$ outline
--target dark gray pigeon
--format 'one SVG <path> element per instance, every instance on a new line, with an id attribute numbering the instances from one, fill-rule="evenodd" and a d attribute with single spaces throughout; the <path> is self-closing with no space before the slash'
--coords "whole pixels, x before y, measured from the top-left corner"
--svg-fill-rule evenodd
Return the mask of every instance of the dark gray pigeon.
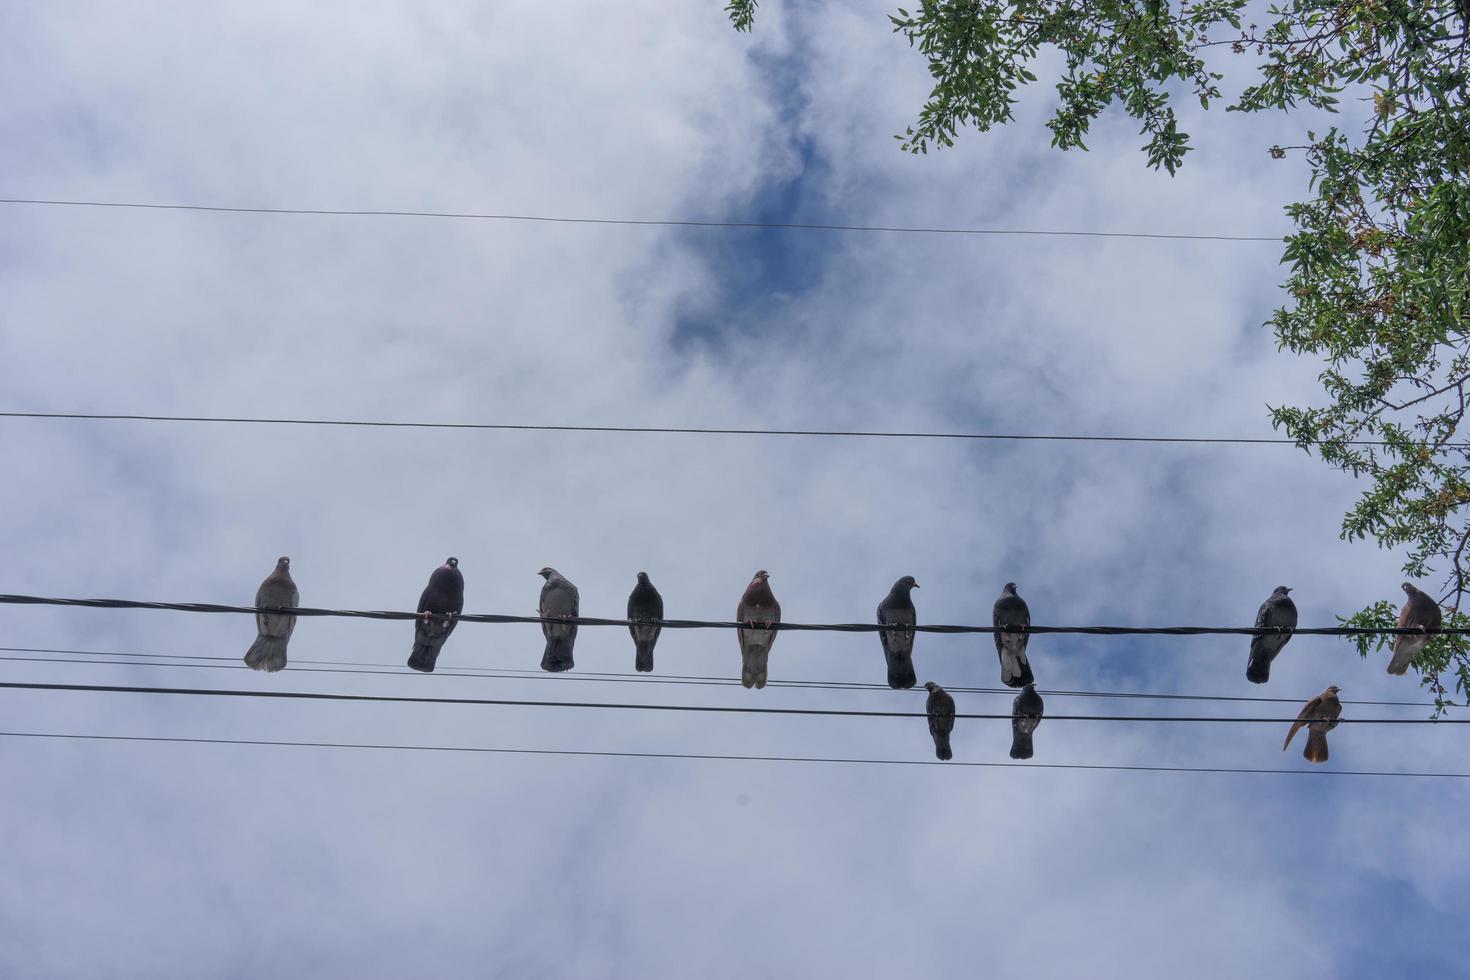
<path id="1" fill-rule="evenodd" d="M 1020 688 L 1035 682 L 1026 651 L 1029 635 L 1024 632 L 996 632 L 994 636 L 1001 667 L 1001 679 L 1004 684 L 1013 688 Z M 1030 626 L 1029 607 L 1018 594 L 1014 583 L 1006 583 L 1002 594 L 993 607 L 993 625 L 997 630 Z"/>
<path id="2" fill-rule="evenodd" d="M 639 571 L 637 582 L 629 597 L 627 608 L 627 619 L 631 621 L 663 620 L 664 616 L 664 607 L 661 595 L 653 585 L 646 572 Z M 653 669 L 653 657 L 655 645 L 661 632 L 661 626 L 640 622 L 629 626 L 630 633 L 635 643 L 635 671 L 650 673 Z"/>
<path id="3" fill-rule="evenodd" d="M 258 636 L 245 655 L 244 662 L 253 669 L 274 672 L 284 669 L 287 663 L 287 646 L 296 622 L 296 616 L 284 614 L 256 613 Z M 290 558 L 283 556 L 278 559 L 275 569 L 259 586 L 255 599 L 256 608 L 295 608 L 299 606 L 299 592 L 289 572 Z"/>
<path id="4" fill-rule="evenodd" d="M 1250 653 L 1246 674 L 1248 680 L 1259 685 L 1269 681 L 1271 663 L 1290 639 L 1291 633 L 1254 635 L 1250 647 Z M 1298 611 L 1289 594 L 1292 590 L 1285 586 L 1278 586 L 1260 608 L 1254 626 L 1259 627 L 1274 627 L 1294 629 L 1298 622 Z"/>
<path id="5" fill-rule="evenodd" d="M 449 557 L 444 564 L 435 569 L 421 595 L 417 610 L 419 615 L 415 622 L 415 643 L 407 665 L 413 669 L 432 673 L 443 645 L 456 626 L 463 607 L 464 582 L 456 557 Z"/>
<path id="6" fill-rule="evenodd" d="M 911 659 L 914 641 L 914 630 L 884 630 L 878 632 L 887 663 L 887 684 L 894 689 L 910 689 L 917 683 L 915 670 Z M 919 586 L 912 576 L 905 576 L 897 580 L 890 591 L 877 608 L 877 623 L 881 625 L 893 624 L 910 625 L 916 624 L 916 613 L 911 596 L 911 590 Z"/>
<path id="7" fill-rule="evenodd" d="M 768 628 L 781 621 L 781 609 L 768 583 L 769 573 L 760 569 L 754 576 L 742 596 L 737 608 L 736 620 L 745 625 L 736 630 L 742 658 L 742 683 L 744 687 L 762 689 L 767 682 L 769 652 L 778 631 Z"/>
<path id="8" fill-rule="evenodd" d="M 946 691 L 934 682 L 926 682 L 924 686 L 929 692 L 926 702 L 929 729 L 934 742 L 937 760 L 947 761 L 952 759 L 950 736 L 954 728 L 956 711 L 955 700 Z"/>
<path id="9" fill-rule="evenodd" d="M 1401 628 L 1415 628 L 1423 630 L 1435 630 L 1442 626 L 1442 613 L 1439 605 L 1433 598 L 1408 582 L 1401 584 L 1408 598 L 1400 613 L 1397 625 Z M 1393 654 L 1387 669 L 1389 674 L 1404 675 L 1410 663 L 1424 648 L 1431 638 L 1427 632 L 1419 635 L 1396 635 L 1394 639 Z"/>
<path id="10" fill-rule="evenodd" d="M 1010 753 L 1010 758 L 1021 760 L 1033 758 L 1033 734 L 1041 722 L 1044 712 L 1044 701 L 1035 689 L 1034 684 L 1030 684 L 1014 699 L 1012 719 L 1013 741 Z"/>
<path id="11" fill-rule="evenodd" d="M 551 567 L 545 567 L 538 572 L 546 580 L 541 591 L 539 603 L 539 615 L 546 618 L 579 616 L 579 594 L 576 586 Z M 542 628 L 546 643 L 541 666 L 544 671 L 559 672 L 571 670 L 574 666 L 573 652 L 577 629 L 576 623 L 543 623 Z"/>

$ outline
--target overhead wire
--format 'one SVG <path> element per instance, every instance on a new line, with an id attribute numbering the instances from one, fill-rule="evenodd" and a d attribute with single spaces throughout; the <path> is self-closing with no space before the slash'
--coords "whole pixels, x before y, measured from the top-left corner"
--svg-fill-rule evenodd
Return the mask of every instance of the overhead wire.
<path id="1" fill-rule="evenodd" d="M 530 214 L 408 210 L 244 207 L 170 203 L 24 198 L 0 199 L 0 205 L 152 210 L 235 214 L 358 217 L 425 218 L 585 225 L 763 230 L 793 230 L 971 236 L 1033 236 L 1283 243 L 1285 236 L 1248 236 L 1106 231 L 864 225 L 831 223 L 669 219 L 638 219 L 571 217 Z"/>
<path id="2" fill-rule="evenodd" d="M 1270 445 L 1304 447 L 1318 444 L 1281 437 L 1215 437 L 900 431 L 823 429 L 647 426 L 442 422 L 374 420 L 66 412 L 0 411 L 0 418 L 42 420 L 107 421 L 357 428 L 654 434 L 864 438 L 869 439 L 908 439 L 972 441 L 1113 443 L 1203 445 Z M 1332 440 L 1333 445 L 1388 447 L 1386 440 Z M 1470 448 L 1470 443 L 1447 444 L 1447 448 Z"/>
<path id="3" fill-rule="evenodd" d="M 795 763 L 849 765 L 1071 770 L 1312 776 L 1336 776 L 1444 779 L 1468 779 L 1470 773 L 1313 769 L 1256 768 L 1063 763 L 908 760 L 889 759 L 587 750 L 306 741 L 40 732 L 0 731 L 0 737 L 89 741 L 286 747 L 573 757 Z"/>
<path id="4" fill-rule="evenodd" d="M 1443 627 L 1432 629 L 1393 627 L 1284 627 L 1262 626 L 1236 627 L 1176 626 L 1151 627 L 1129 626 L 1053 626 L 1032 624 L 1024 627 L 928 624 L 904 625 L 869 623 L 814 624 L 789 622 L 759 623 L 759 628 L 780 631 L 862 633 L 905 632 L 940 634 L 1044 634 L 1193 636 L 1204 635 L 1308 635 L 1331 636 L 1392 635 L 1470 635 L 1470 627 Z M 421 619 L 427 614 L 405 611 L 334 609 L 311 607 L 264 607 L 221 604 L 132 600 L 112 598 L 69 598 L 0 593 L 0 604 L 170 611 L 213 614 L 268 614 L 304 617 L 338 617 L 404 621 Z M 750 629 L 751 623 L 679 619 L 640 620 L 594 617 L 552 617 L 472 613 L 453 614 L 456 622 L 490 624 L 557 624 L 597 627 L 623 627 L 652 624 L 668 629 Z"/>

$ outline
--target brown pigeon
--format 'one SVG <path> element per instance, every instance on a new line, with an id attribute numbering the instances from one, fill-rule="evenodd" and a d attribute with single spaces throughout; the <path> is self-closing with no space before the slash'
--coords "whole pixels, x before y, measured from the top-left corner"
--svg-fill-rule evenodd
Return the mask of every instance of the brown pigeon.
<path id="1" fill-rule="evenodd" d="M 752 579 L 740 600 L 735 619 L 744 625 L 736 630 L 742 658 L 742 683 L 744 687 L 762 689 L 767 682 L 769 652 L 777 633 L 771 626 L 781 622 L 781 609 L 769 585 L 767 571 L 759 570 Z"/>
<path id="2" fill-rule="evenodd" d="M 637 582 L 629 597 L 627 607 L 627 618 L 630 622 L 629 631 L 635 643 L 635 671 L 650 673 L 653 669 L 653 658 L 654 648 L 661 631 L 661 626 L 647 623 L 664 619 L 664 607 L 661 595 L 653 585 L 647 573 L 640 571 L 637 576 Z"/>
<path id="3" fill-rule="evenodd" d="M 539 603 L 539 616 L 548 618 L 579 616 L 579 593 L 574 585 L 553 568 L 544 567 L 538 573 L 546 580 L 541 591 Z M 560 672 L 572 669 L 574 665 L 573 653 L 577 630 L 576 623 L 554 623 L 542 622 L 542 628 L 546 643 L 540 669 L 550 672 Z"/>
<path id="4" fill-rule="evenodd" d="M 1432 597 L 1407 581 L 1401 585 L 1408 598 L 1401 611 L 1398 621 L 1399 628 L 1415 628 L 1423 630 L 1436 630 L 1442 625 L 1442 613 L 1440 607 Z M 1410 663 L 1427 645 L 1431 637 L 1427 632 L 1419 635 L 1400 634 L 1394 637 L 1393 654 L 1387 669 L 1388 674 L 1404 675 Z"/>
<path id="5" fill-rule="evenodd" d="M 1004 684 L 1013 688 L 1020 688 L 1036 683 L 1026 653 L 1028 634 L 1024 632 L 999 632 L 993 633 L 1001 667 L 1001 679 Z M 993 610 L 993 626 L 997 628 L 1026 627 L 1030 626 L 1029 607 L 1017 593 L 1015 583 L 1005 583 L 1002 596 L 996 601 Z"/>
<path id="6" fill-rule="evenodd" d="M 1272 662 L 1292 636 L 1289 632 L 1277 634 L 1260 634 L 1252 637 L 1246 675 L 1252 683 L 1262 684 L 1268 681 Z M 1298 622 L 1298 613 L 1295 605 L 1289 594 L 1292 590 L 1285 586 L 1278 586 L 1260 608 L 1255 623 L 1256 627 L 1278 627 L 1290 629 L 1295 628 Z"/>
<path id="7" fill-rule="evenodd" d="M 1289 731 L 1283 746 L 1283 752 L 1288 748 L 1296 732 L 1304 726 L 1308 727 L 1309 732 L 1303 755 L 1306 760 L 1313 763 L 1326 763 L 1329 757 L 1326 733 L 1338 726 L 1342 708 L 1338 696 L 1340 689 L 1334 685 L 1328 687 L 1325 691 L 1307 702 Z"/>
<path id="8" fill-rule="evenodd" d="M 1034 685 L 1027 685 L 1023 691 L 1014 699 L 1012 720 L 1013 742 L 1010 752 L 1010 758 L 1021 760 L 1033 758 L 1033 734 L 1041 722 L 1044 712 L 1044 701 L 1036 691 Z"/>
<path id="9" fill-rule="evenodd" d="M 956 709 L 954 698 L 933 681 L 926 682 L 924 686 L 929 692 L 926 702 L 929 729 L 934 742 L 936 758 L 942 761 L 952 760 L 950 736 L 954 728 Z"/>
<path id="10" fill-rule="evenodd" d="M 912 630 L 883 630 L 878 633 L 887 663 L 887 683 L 892 689 L 911 689 L 917 682 L 912 657 L 914 634 Z M 877 622 L 881 625 L 894 624 L 911 626 L 916 623 L 916 613 L 910 590 L 920 587 L 912 576 L 905 576 L 897 580 L 888 594 L 877 608 Z"/>
<path id="11" fill-rule="evenodd" d="M 415 621 L 415 642 L 407 664 L 411 669 L 432 673 L 443 645 L 456 626 L 463 607 L 464 580 L 456 557 L 449 557 L 444 564 L 434 570 L 417 606 L 418 617 Z"/>
<path id="12" fill-rule="evenodd" d="M 296 622 L 295 615 L 257 612 L 256 616 L 258 636 L 245 655 L 244 662 L 253 669 L 274 672 L 284 669 L 287 663 L 287 646 Z M 299 592 L 289 572 L 290 558 L 283 556 L 278 559 L 275 569 L 260 585 L 255 598 L 256 608 L 295 608 L 299 606 Z"/>

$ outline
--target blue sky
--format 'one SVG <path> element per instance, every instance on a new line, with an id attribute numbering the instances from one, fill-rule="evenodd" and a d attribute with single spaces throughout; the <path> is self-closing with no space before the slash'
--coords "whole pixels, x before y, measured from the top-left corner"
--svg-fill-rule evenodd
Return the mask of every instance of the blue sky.
<path id="1" fill-rule="evenodd" d="M 1 739 L 0 829 L 10 846 L 0 889 L 0 973 L 17 976 L 686 975 L 968 974 L 1329 977 L 1458 972 L 1441 938 L 1458 928 L 1470 872 L 1462 786 L 1402 780 L 540 758 Z M 1262 322 L 1279 301 L 1279 247 L 1269 244 L 764 232 L 13 208 L 0 221 L 0 399 L 3 409 L 479 421 L 1269 436 L 1265 405 L 1313 400 L 1318 365 L 1280 355 Z M 661 587 L 670 616 L 725 619 L 759 567 L 794 622 L 864 620 L 899 575 L 916 576 L 921 618 L 982 623 L 1003 583 L 1016 580 L 1038 623 L 1247 624 L 1275 584 L 1290 584 L 1309 626 L 1398 592 L 1400 556 L 1337 539 L 1355 485 L 1292 448 L 851 441 L 4 422 L 0 517 L 4 592 L 248 602 L 277 555 L 289 553 L 305 605 L 405 609 L 446 554 L 460 557 L 471 610 L 530 614 L 548 563 L 580 585 L 584 613 L 618 616 L 640 568 Z M 1295 136 L 1303 121 L 1185 113 L 1198 147 L 1175 179 L 1146 169 L 1133 123 L 1106 117 L 1083 155 L 1050 150 L 1045 87 L 1026 94 L 1015 125 L 919 158 L 894 143 L 926 92 L 926 72 L 873 3 L 765 4 L 753 38 L 731 32 L 716 2 L 626 4 L 315 5 L 63 4 L 0 10 L 0 195 L 222 204 L 1274 235 L 1305 174 L 1264 151 Z M 256 702 L 4 692 L 5 730 L 614 750 L 931 758 L 923 721 Z M 518 680 L 4 662 L 6 679 L 461 696 L 632 700 L 791 707 L 920 708 L 923 693 L 614 685 L 563 677 Z M 1032 660 L 1046 689 L 1251 694 L 1239 637 L 1035 639 Z M 1037 732 L 1037 762 L 1307 767 L 1276 726 L 1097 725 L 1051 720 Z M 0 611 L 0 645 L 237 657 L 253 636 L 243 618 L 9 607 Z M 1337 682 L 1347 698 L 1415 700 L 1419 689 L 1331 638 L 1294 638 L 1264 693 L 1304 699 Z M 1464 770 L 1457 730 L 1344 726 L 1332 735 L 1333 768 Z M 772 652 L 772 678 L 878 681 L 884 661 L 873 636 L 784 634 Z M 401 665 L 412 644 L 404 624 L 313 619 L 297 628 L 291 657 Z M 445 647 L 441 667 L 535 667 L 542 645 L 536 627 L 464 626 Z M 998 667 L 987 637 L 921 636 L 915 654 L 921 681 L 993 687 Z M 659 672 L 735 676 L 733 637 L 665 634 Z M 578 672 L 630 670 L 627 635 L 586 628 L 577 641 Z M 1008 724 L 960 722 L 956 759 L 1007 762 Z M 1006 711 L 1010 698 L 968 695 L 961 711 Z M 1050 713 L 1116 706 L 1051 696 Z"/>

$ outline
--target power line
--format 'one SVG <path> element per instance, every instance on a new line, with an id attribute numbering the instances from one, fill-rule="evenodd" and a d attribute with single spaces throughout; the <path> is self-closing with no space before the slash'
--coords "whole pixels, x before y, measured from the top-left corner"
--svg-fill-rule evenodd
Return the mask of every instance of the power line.
<path id="1" fill-rule="evenodd" d="M 345 702 L 596 709 L 837 717 L 925 718 L 926 712 L 667 704 L 562 701 L 492 698 L 460 698 L 424 696 L 343 694 L 339 693 L 227 689 L 0 681 L 0 689 L 80 693 L 110 693 L 283 700 L 307 700 Z M 1227 717 L 1211 716 L 1069 715 L 1046 715 L 1048 721 L 1129 722 L 1246 723 L 1293 724 L 1296 718 Z M 1426 718 L 1342 718 L 1341 723 L 1366 724 L 1408 724 L 1451 725 L 1470 724 L 1470 719 Z M 1008 713 L 956 713 L 958 719 L 985 720 L 1011 720 L 1012 714 Z"/>
<path id="2" fill-rule="evenodd" d="M 1303 776 L 1340 776 L 1455 779 L 1470 779 L 1470 773 L 1371 771 L 1358 770 L 1202 767 L 1043 763 L 1029 762 L 1017 763 L 780 756 L 552 749 L 352 743 L 336 742 L 54 733 L 0 731 L 0 737 L 97 741 L 318 748 L 606 758 L 805 763 L 888 766 L 963 767 L 1146 772 L 1244 774 L 1273 774 Z"/>
<path id="3" fill-rule="evenodd" d="M 1249 445 L 1310 446 L 1289 438 L 1263 438 L 1087 435 L 904 431 L 642 426 L 518 424 L 286 418 L 98 413 L 24 412 L 0 412 L 0 418 L 50 420 L 115 421 L 327 427 L 394 428 L 456 430 L 758 436 L 987 441 Z M 1388 446 L 1384 440 L 1334 440 L 1334 444 L 1361 446 Z M 1447 448 L 1470 448 L 1470 444 L 1447 444 Z"/>
<path id="4" fill-rule="evenodd" d="M 1470 627 L 1444 627 L 1432 629 L 1389 627 L 1221 627 L 1187 626 L 1144 627 L 1128 626 L 1062 626 L 1030 625 L 1023 628 L 987 626 L 924 624 L 898 626 L 873 623 L 814 624 L 783 622 L 759 625 L 760 629 L 784 631 L 866 633 L 907 631 L 940 634 L 1045 634 L 1194 636 L 1199 635 L 1309 635 L 1334 636 L 1381 635 L 1470 635 Z M 313 607 L 262 607 L 219 604 L 128 600 L 112 598 L 62 598 L 0 593 L 0 604 L 116 609 L 138 609 L 219 614 L 286 614 L 302 617 L 338 617 L 389 620 L 419 620 L 423 614 L 402 611 L 325 609 Z M 600 627 L 625 627 L 638 624 L 655 624 L 668 629 L 745 629 L 751 627 L 741 622 L 673 619 L 638 621 L 596 617 L 550 617 L 463 613 L 454 617 L 459 622 L 494 624 L 569 624 Z"/>
<path id="5" fill-rule="evenodd" d="M 826 223 L 737 221 L 674 219 L 617 219 L 515 214 L 394 210 L 239 207 L 158 203 L 42 199 L 0 199 L 0 205 L 19 205 L 204 212 L 212 213 L 358 217 L 426 218 L 620 226 L 709 228 L 759 230 L 814 230 L 819 231 L 978 236 L 1034 236 L 1283 243 L 1284 237 L 1057 230 L 858 225 Z"/>
<path id="6" fill-rule="evenodd" d="M 690 686 L 741 687 L 737 678 L 708 675 L 654 675 L 642 673 L 580 671 L 556 673 L 528 669 L 464 667 L 450 670 L 437 670 L 430 676 L 498 680 L 524 680 L 566 683 L 621 683 Z M 161 658 L 166 661 L 73 659 L 66 657 L 19 657 L 0 654 L 0 661 L 143 667 L 154 668 L 247 669 L 240 657 L 157 653 L 90 651 L 47 648 L 0 647 L 0 652 L 54 654 L 93 657 Z M 1042 689 L 1044 696 L 1107 699 L 1304 704 L 1311 696 L 1287 697 L 1237 696 L 1167 693 L 1086 691 Z M 406 677 L 418 675 L 405 667 L 377 662 L 292 659 L 291 668 L 298 673 L 334 673 Z M 893 690 L 886 684 L 851 681 L 770 680 L 766 687 L 805 690 L 849 690 L 885 692 Z M 1340 700 L 1346 705 L 1435 708 L 1435 702 L 1387 700 Z M 1016 696 L 1015 688 L 946 685 L 948 692 Z M 918 686 L 910 691 L 917 695 L 926 693 Z M 207 660 L 211 663 L 183 663 L 187 660 Z"/>

